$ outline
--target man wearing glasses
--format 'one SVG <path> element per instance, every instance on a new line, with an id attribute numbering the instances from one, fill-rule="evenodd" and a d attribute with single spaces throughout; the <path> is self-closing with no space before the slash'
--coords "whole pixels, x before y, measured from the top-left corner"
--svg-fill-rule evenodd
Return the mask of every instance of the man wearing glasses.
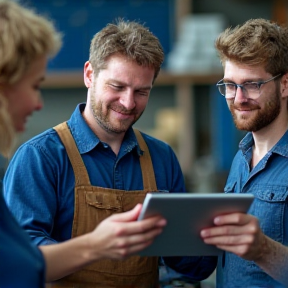
<path id="1" fill-rule="evenodd" d="M 288 136 L 288 27 L 282 27 L 263 19 L 253 19 L 233 29 L 226 29 L 218 38 L 215 45 L 224 69 L 224 78 L 217 83 L 218 90 L 225 98 L 237 129 L 249 131 L 239 145 L 239 150 L 234 159 L 225 188 L 225 193 L 254 193 L 255 199 L 248 214 L 236 213 L 214 218 L 216 228 L 201 230 L 201 235 L 206 243 L 218 246 L 225 251 L 219 259 L 217 269 L 217 287 L 288 287 Z"/>

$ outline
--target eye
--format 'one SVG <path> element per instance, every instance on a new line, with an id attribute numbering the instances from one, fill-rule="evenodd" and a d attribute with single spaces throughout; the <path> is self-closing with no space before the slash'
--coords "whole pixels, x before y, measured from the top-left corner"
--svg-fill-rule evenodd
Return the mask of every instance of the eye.
<path id="1" fill-rule="evenodd" d="M 244 83 L 243 85 L 246 90 L 249 91 L 258 91 L 259 89 L 259 84 L 256 82 L 247 82 L 249 83 Z"/>
<path id="2" fill-rule="evenodd" d="M 115 85 L 111 84 L 110 86 L 115 90 L 119 91 L 123 90 L 124 87 L 119 85 Z"/>
<path id="3" fill-rule="evenodd" d="M 232 83 L 225 83 L 226 92 L 234 92 L 235 90 L 235 85 Z"/>
<path id="4" fill-rule="evenodd" d="M 141 90 L 137 90 L 139 91 L 135 91 L 141 96 L 148 96 L 149 95 L 149 91 L 148 93 L 145 89 L 145 91 Z"/>

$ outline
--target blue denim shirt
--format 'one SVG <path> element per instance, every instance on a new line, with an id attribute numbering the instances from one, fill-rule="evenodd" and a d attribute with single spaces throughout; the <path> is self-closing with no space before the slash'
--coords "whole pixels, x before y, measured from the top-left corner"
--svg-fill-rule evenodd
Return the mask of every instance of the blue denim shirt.
<path id="1" fill-rule="evenodd" d="M 254 144 L 252 133 L 248 133 L 240 143 L 239 148 L 240 148 L 233 161 L 229 176 L 225 188 L 225 193 L 252 193 L 255 197 L 253 204 L 250 208 L 249 213 L 257 217 L 261 228 L 265 235 L 284 245 L 288 245 L 288 160 L 288 130 L 274 147 L 270 150 L 256 166 L 250 172 L 250 164 L 252 156 L 252 147 Z M 217 269 L 217 288 L 236 287 L 284 287 L 264 272 L 252 261 L 246 261 L 231 253 L 225 252 L 222 257 L 219 257 Z"/>
<path id="2" fill-rule="evenodd" d="M 39 249 L 34 245 L 31 242 L 28 235 L 19 225 L 9 211 L 3 198 L 2 187 L 2 181 L 0 181 L 0 288 L 39 288 L 44 287 L 45 277 L 45 264 L 43 256 Z"/>
<path id="3" fill-rule="evenodd" d="M 54 129 L 49 129 L 22 145 L 15 154 L 8 167 L 4 181 L 6 201 L 10 209 L 24 229 L 27 230 L 35 244 L 42 245 L 64 241 L 71 238 L 71 234 L 74 211 L 74 173 L 65 149 Z M 132 128 L 127 131 L 117 157 L 106 143 L 101 142 L 88 126 L 81 114 L 86 104 L 79 104 L 68 122 L 70 129 L 88 172 L 91 181 L 91 185 L 116 189 L 128 190 L 142 190 L 143 186 L 141 169 L 139 162 L 139 156 L 141 152 Z M 143 134 L 144 139 L 149 149 L 155 173 L 156 181 L 158 190 L 168 192 L 185 192 L 184 181 L 180 166 L 176 157 L 170 146 L 150 136 Z M 212 273 L 216 266 L 217 259 L 213 257 L 168 257 L 163 260 L 177 271 L 190 276 L 196 281 L 204 279 Z"/>

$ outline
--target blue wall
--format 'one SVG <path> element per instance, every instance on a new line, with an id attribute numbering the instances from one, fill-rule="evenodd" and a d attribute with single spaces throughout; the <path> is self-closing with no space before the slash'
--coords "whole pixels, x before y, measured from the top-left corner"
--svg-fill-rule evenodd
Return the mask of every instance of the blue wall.
<path id="1" fill-rule="evenodd" d="M 174 0 L 45 0 L 41 1 L 37 0 L 29 0 L 25 2 L 36 9 L 40 13 L 46 15 L 54 21 L 58 29 L 64 33 L 64 44 L 62 49 L 58 55 L 49 64 L 49 70 L 75 70 L 83 68 L 84 62 L 88 60 L 90 42 L 94 34 L 111 22 L 120 17 L 129 20 L 135 20 L 148 27 L 159 39 L 163 47 L 166 55 L 170 50 L 172 45 L 174 30 Z"/>
<path id="2" fill-rule="evenodd" d="M 240 140 L 245 136 L 246 132 L 238 130 L 235 126 L 230 112 L 226 103 L 225 99 L 219 92 L 216 86 L 211 86 L 211 91 L 210 95 L 211 99 L 211 110 L 210 114 L 211 120 L 211 149 L 216 166 L 216 171 L 229 171 L 233 159 L 237 151 Z"/>

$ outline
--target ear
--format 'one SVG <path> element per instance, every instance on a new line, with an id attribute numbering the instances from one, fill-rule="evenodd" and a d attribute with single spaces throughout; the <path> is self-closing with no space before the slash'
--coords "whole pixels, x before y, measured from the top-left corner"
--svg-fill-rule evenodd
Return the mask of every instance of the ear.
<path id="1" fill-rule="evenodd" d="M 85 85 L 87 88 L 91 88 L 92 87 L 93 79 L 93 71 L 91 63 L 88 61 L 86 61 L 84 65 L 84 81 Z"/>
<path id="2" fill-rule="evenodd" d="M 284 98 L 288 97 L 288 73 L 287 73 L 283 75 L 281 79 L 280 86 L 280 90 L 282 98 Z"/>

